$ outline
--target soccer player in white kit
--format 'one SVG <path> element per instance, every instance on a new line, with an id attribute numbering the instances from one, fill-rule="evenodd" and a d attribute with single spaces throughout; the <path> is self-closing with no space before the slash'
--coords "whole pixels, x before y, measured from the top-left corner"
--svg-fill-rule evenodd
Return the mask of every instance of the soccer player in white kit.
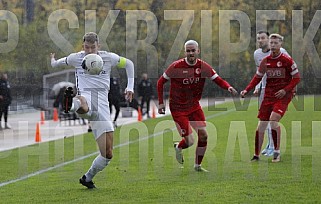
<path id="1" fill-rule="evenodd" d="M 113 146 L 113 133 L 114 129 L 112 121 L 110 117 L 110 112 L 108 98 L 108 94 L 110 86 L 110 73 L 112 67 L 125 68 L 128 79 L 127 87 L 125 90 L 125 97 L 130 101 L 132 100 L 134 91 L 134 65 L 132 61 L 123 57 L 118 56 L 117 54 L 105 51 L 99 51 L 99 39 L 97 34 L 93 32 L 89 32 L 84 35 L 83 40 L 83 50 L 79 52 L 70 54 L 69 56 L 56 60 L 54 52 L 50 54 L 51 60 L 51 66 L 55 67 L 63 65 L 67 65 L 75 67 L 75 71 L 77 94 L 73 99 L 72 96 L 72 89 L 67 87 L 64 97 L 64 112 L 75 111 L 82 117 L 89 120 L 97 143 L 100 151 L 100 153 L 94 160 L 90 168 L 79 180 L 80 183 L 90 189 L 95 188 L 95 186 L 92 180 L 94 176 L 108 165 L 113 156 L 112 152 Z M 104 63 L 102 71 L 97 75 L 91 75 L 86 73 L 82 66 L 83 58 L 88 54 L 93 54 L 91 53 L 97 54 L 102 58 Z"/>
<path id="2" fill-rule="evenodd" d="M 254 53 L 254 58 L 256 66 L 257 70 L 263 58 L 267 57 L 271 53 L 269 45 L 269 32 L 265 31 L 259 31 L 257 34 L 257 42 L 259 47 Z M 263 149 L 261 153 L 264 155 L 269 156 L 273 156 L 274 148 L 270 124 L 268 124 L 267 129 L 267 133 L 268 141 L 267 146 Z M 257 96 L 260 92 L 259 99 L 259 105 L 260 107 L 264 96 L 266 84 L 266 74 L 265 74 L 262 79 L 260 83 L 256 86 L 254 91 L 253 94 Z M 280 51 L 290 56 L 284 48 L 281 48 Z"/>

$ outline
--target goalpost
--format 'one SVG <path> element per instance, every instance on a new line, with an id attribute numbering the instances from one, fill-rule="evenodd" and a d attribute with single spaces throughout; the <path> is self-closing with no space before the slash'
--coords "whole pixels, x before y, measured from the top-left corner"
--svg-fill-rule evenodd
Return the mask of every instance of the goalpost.
<path id="1" fill-rule="evenodd" d="M 43 104 L 44 108 L 51 110 L 53 107 L 54 98 L 53 98 L 50 96 L 52 89 L 54 85 L 60 82 L 68 82 L 75 83 L 75 69 L 67 69 L 57 72 L 56 72 L 49 74 L 43 75 Z M 47 117 L 50 117 L 50 113 L 49 116 Z"/>

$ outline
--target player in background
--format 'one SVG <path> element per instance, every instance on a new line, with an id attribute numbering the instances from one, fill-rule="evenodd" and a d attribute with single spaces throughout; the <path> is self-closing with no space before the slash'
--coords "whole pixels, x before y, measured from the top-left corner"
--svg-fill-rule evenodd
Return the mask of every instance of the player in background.
<path id="1" fill-rule="evenodd" d="M 159 105 L 158 113 L 165 114 L 165 107 L 163 97 L 165 83 L 170 81 L 170 89 L 169 106 L 173 119 L 176 124 L 177 129 L 182 137 L 181 141 L 174 144 L 176 155 L 176 159 L 182 165 L 184 161 L 182 150 L 187 148 L 193 145 L 194 141 L 192 130 L 193 127 L 198 136 L 198 140 L 196 149 L 194 169 L 197 171 L 201 171 L 208 172 L 201 165 L 206 150 L 208 134 L 206 130 L 205 116 L 199 102 L 201 98 L 206 77 L 214 82 L 222 88 L 227 90 L 235 96 L 238 92 L 227 82 L 220 77 L 211 66 L 204 61 L 198 58 L 200 51 L 197 41 L 192 40 L 188 40 L 185 44 L 184 48 L 186 57 L 178 60 L 172 63 L 158 80 L 157 86 Z"/>
<path id="2" fill-rule="evenodd" d="M 269 37 L 269 43 L 271 51 L 271 54 L 264 58 L 260 64 L 259 68 L 249 84 L 241 93 L 242 98 L 261 81 L 265 73 L 266 75 L 266 85 L 264 97 L 258 113 L 259 122 L 256 130 L 255 141 L 255 152 L 251 161 L 258 161 L 260 152 L 264 137 L 264 133 L 268 124 L 270 123 L 272 131 L 272 136 L 274 144 L 274 152 L 272 162 L 280 162 L 280 139 L 281 133 L 279 123 L 278 123 L 285 113 L 289 104 L 293 97 L 295 87 L 300 81 L 300 75 L 297 66 L 291 57 L 281 52 L 281 48 L 283 40 L 283 36 L 276 34 L 271 34 Z"/>
<path id="3" fill-rule="evenodd" d="M 111 77 L 110 80 L 110 90 L 108 96 L 110 111 L 111 114 L 112 112 L 112 106 L 116 107 L 115 108 L 115 114 L 113 122 L 114 126 L 114 128 L 117 128 L 117 121 L 120 111 L 120 101 L 122 96 L 121 95 L 121 91 L 119 79 L 115 77 Z"/>
<path id="4" fill-rule="evenodd" d="M 147 114 L 147 118 L 150 118 L 149 112 L 150 108 L 150 101 L 153 97 L 153 85 L 150 79 L 149 78 L 147 73 L 143 73 L 142 76 L 142 78 L 138 85 L 138 93 L 140 101 L 141 108 L 143 109 L 145 102 L 146 104 L 146 111 L 143 111 L 143 115 Z"/>
<path id="5" fill-rule="evenodd" d="M 264 57 L 270 55 L 269 36 L 269 32 L 265 31 L 259 31 L 257 34 L 257 42 L 259 47 L 254 53 L 254 58 L 256 66 L 257 70 L 258 69 L 260 64 Z M 261 154 L 268 156 L 272 156 L 274 151 L 274 146 L 272 136 L 271 128 L 270 124 L 268 124 L 267 129 L 267 135 L 268 141 L 266 147 L 262 150 Z M 259 93 L 259 105 L 260 107 L 264 96 L 266 84 L 266 74 L 265 74 L 260 82 L 255 88 L 255 89 L 253 93 L 256 97 Z M 280 50 L 281 52 L 286 54 L 290 56 L 285 49 L 281 47 Z"/>
<path id="6" fill-rule="evenodd" d="M 133 96 L 134 82 L 134 66 L 131 60 L 121 57 L 114 53 L 105 51 L 99 51 L 100 45 L 98 35 L 92 31 L 83 35 L 83 50 L 79 52 L 70 54 L 69 56 L 56 60 L 55 59 L 55 54 L 51 52 L 51 66 L 54 67 L 65 65 L 73 66 L 75 69 L 77 96 L 72 98 L 73 89 L 70 87 L 66 89 L 64 96 L 64 112 L 75 111 L 80 115 L 78 116 L 88 119 L 92 128 L 100 153 L 94 160 L 90 168 L 79 180 L 80 183 L 90 189 L 95 188 L 95 186 L 92 180 L 94 176 L 108 165 L 113 156 L 112 152 L 113 146 L 113 134 L 114 128 L 110 116 L 108 97 L 108 93 L 110 88 L 110 73 L 112 67 L 125 68 L 128 79 L 127 87 L 125 91 L 126 97 L 130 102 Z M 104 62 L 103 69 L 99 75 L 88 75 L 82 67 L 82 61 L 85 56 L 93 53 L 100 55 Z"/>

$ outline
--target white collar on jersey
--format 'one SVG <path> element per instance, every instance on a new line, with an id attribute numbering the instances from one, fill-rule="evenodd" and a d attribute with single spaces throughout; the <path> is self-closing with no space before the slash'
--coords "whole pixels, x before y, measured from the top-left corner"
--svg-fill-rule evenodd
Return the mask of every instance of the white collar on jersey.
<path id="1" fill-rule="evenodd" d="M 190 64 L 187 59 L 187 57 L 184 58 L 184 59 L 186 63 L 190 66 L 192 66 L 196 65 L 197 61 L 197 58 L 194 64 Z"/>
<path id="2" fill-rule="evenodd" d="M 272 56 L 272 51 L 271 54 L 272 59 L 275 59 L 280 57 L 283 53 L 280 51 L 279 55 L 278 55 L 275 57 Z"/>

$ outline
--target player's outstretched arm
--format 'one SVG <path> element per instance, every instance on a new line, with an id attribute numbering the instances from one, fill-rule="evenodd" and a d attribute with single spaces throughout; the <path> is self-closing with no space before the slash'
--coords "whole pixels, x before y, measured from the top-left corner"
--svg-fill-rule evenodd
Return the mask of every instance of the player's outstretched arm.
<path id="1" fill-rule="evenodd" d="M 54 68 L 57 67 L 64 65 L 67 65 L 66 61 L 66 57 L 61 58 L 61 59 L 56 60 L 55 57 L 55 53 L 50 53 L 51 66 Z"/>
<path id="2" fill-rule="evenodd" d="M 251 81 L 246 88 L 242 91 L 241 92 L 240 94 L 243 99 L 247 93 L 251 90 L 259 83 L 260 83 L 261 80 L 263 76 L 263 74 L 257 75 L 259 74 L 255 74 L 252 79 Z"/>
<path id="3" fill-rule="evenodd" d="M 216 84 L 220 86 L 221 88 L 226 89 L 234 96 L 238 93 L 235 89 L 234 87 L 233 87 L 226 81 L 219 76 L 217 75 L 213 80 Z"/>

